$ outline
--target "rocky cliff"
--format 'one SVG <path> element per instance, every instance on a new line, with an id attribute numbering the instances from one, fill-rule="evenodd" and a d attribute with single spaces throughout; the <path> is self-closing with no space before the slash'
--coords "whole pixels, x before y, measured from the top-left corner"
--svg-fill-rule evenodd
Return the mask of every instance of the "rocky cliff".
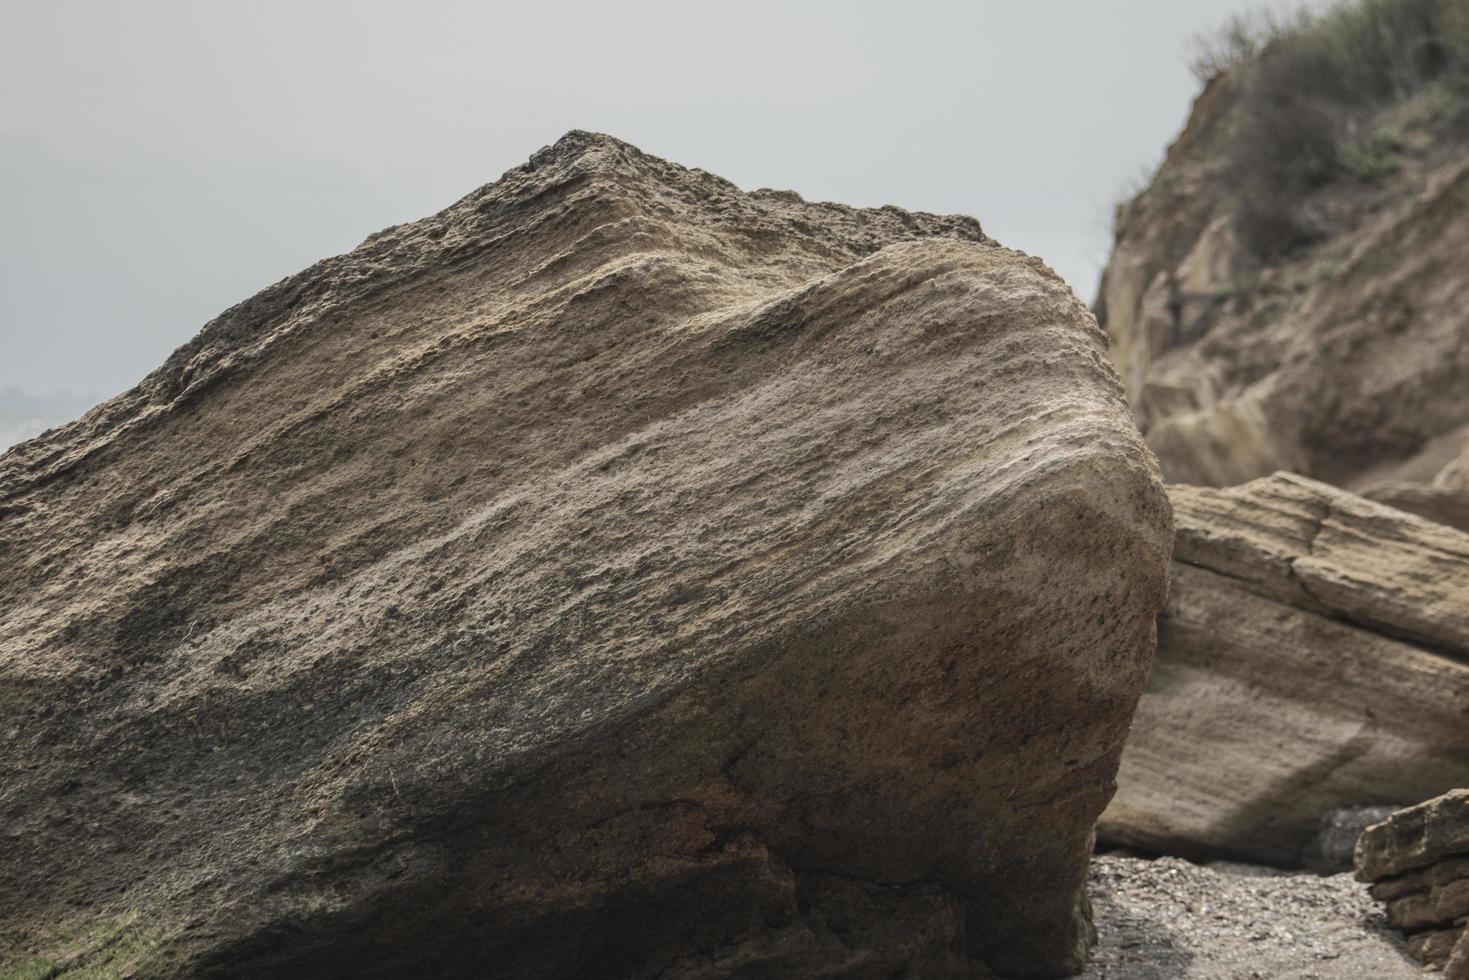
<path id="1" fill-rule="evenodd" d="M 1118 208 L 1114 247 L 1095 306 L 1136 417 L 1169 480 L 1204 485 L 1231 485 L 1284 469 L 1354 489 L 1389 483 L 1390 500 L 1462 523 L 1466 505 L 1461 488 L 1419 492 L 1464 449 L 1469 414 L 1469 98 L 1440 62 L 1451 57 L 1444 38 L 1419 36 L 1407 52 L 1440 51 L 1442 58 L 1380 92 L 1351 90 L 1353 64 L 1371 65 L 1370 57 L 1350 53 L 1387 30 L 1349 20 L 1373 11 L 1386 17 L 1398 6 L 1356 4 L 1314 28 L 1268 40 L 1264 53 L 1213 78 L 1198 99 L 1186 126 L 1145 191 Z M 1329 56 L 1316 49 L 1330 41 L 1344 49 Z"/>
<path id="2" fill-rule="evenodd" d="M 81 968 L 166 976 L 412 976 L 619 977 L 1060 975 L 1080 968 L 1089 936 L 1084 886 L 1094 820 L 1109 800 L 1122 743 L 1149 666 L 1172 540 L 1170 508 L 1089 313 L 1041 262 L 994 245 L 971 219 L 806 203 L 791 193 L 755 192 L 658 160 L 610 138 L 575 132 L 437 216 L 383 232 L 225 312 L 135 390 L 0 458 L 0 923 L 9 969 L 48 975 Z"/>

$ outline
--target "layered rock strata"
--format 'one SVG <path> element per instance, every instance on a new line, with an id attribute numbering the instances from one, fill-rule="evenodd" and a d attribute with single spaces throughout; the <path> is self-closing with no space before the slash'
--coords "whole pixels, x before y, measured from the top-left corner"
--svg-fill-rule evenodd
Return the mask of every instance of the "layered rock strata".
<path id="1" fill-rule="evenodd" d="M 1384 903 L 1390 924 L 1407 933 L 1408 952 L 1426 964 L 1444 971 L 1445 980 L 1469 979 L 1469 875 L 1469 790 L 1461 789 L 1398 812 L 1364 832 L 1357 845 L 1357 874 L 1360 881 L 1371 882 L 1370 895 Z"/>
<path id="2" fill-rule="evenodd" d="M 1230 489 L 1170 487 L 1177 523 L 1171 595 L 1160 619 L 1158 657 L 1119 771 L 1119 791 L 1098 828 L 1105 843 L 1193 857 L 1229 857 L 1285 867 L 1335 867 L 1320 828 L 1342 809 L 1405 804 L 1469 783 L 1469 730 L 1463 711 L 1469 700 L 1469 535 L 1308 479 L 1282 473 Z"/>
<path id="3" fill-rule="evenodd" d="M 593 134 L 574 133 L 436 216 L 383 232 L 225 312 L 133 391 L 0 458 L 0 729 L 0 925 L 10 970 L 110 969 L 157 977 L 422 976 L 615 977 L 1060 975 L 1080 969 L 1090 933 L 1083 891 L 1095 819 L 1110 798 L 1121 745 L 1149 667 L 1172 539 L 1169 505 L 1090 314 L 1042 262 L 995 246 L 972 219 L 807 203 L 789 192 L 749 192 Z"/>

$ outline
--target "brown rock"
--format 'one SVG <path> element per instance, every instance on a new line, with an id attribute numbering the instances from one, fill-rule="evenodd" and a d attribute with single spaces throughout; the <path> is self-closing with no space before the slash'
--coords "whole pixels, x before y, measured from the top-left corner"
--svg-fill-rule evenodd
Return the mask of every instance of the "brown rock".
<path id="1" fill-rule="evenodd" d="M 1465 451 L 1469 427 L 1469 345 L 1464 342 L 1463 313 L 1469 298 L 1469 151 L 1464 140 L 1428 123 L 1420 99 L 1384 109 L 1382 117 L 1361 121 L 1361 132 L 1390 131 L 1431 152 L 1405 153 L 1395 171 L 1370 182 L 1344 177 L 1307 194 L 1298 204 L 1319 225 L 1319 237 L 1283 255 L 1253 255 L 1237 226 L 1238 192 L 1228 162 L 1240 82 L 1237 72 L 1210 81 L 1148 188 L 1118 209 L 1116 237 L 1095 306 L 1136 416 L 1169 481 L 1210 485 L 1238 484 L 1284 468 L 1351 488 L 1386 482 L 1429 483 L 1444 461 Z"/>
<path id="2" fill-rule="evenodd" d="M 1374 882 L 1469 854 L 1469 789 L 1459 789 L 1398 812 L 1387 820 L 1368 829 L 1359 840 L 1357 850 L 1357 872 L 1360 880 Z"/>
<path id="3" fill-rule="evenodd" d="M 1407 942 L 1410 953 L 1427 964 L 1444 968 L 1445 976 L 1462 980 L 1469 975 L 1469 951 L 1463 938 L 1465 921 L 1469 918 L 1469 789 L 1460 789 L 1402 810 L 1364 832 L 1358 842 L 1356 859 L 1358 879 L 1373 882 L 1372 897 L 1387 901 L 1389 922 L 1409 933 Z"/>
<path id="4" fill-rule="evenodd" d="M 1469 728 L 1462 715 L 1469 689 L 1469 536 L 1301 477 L 1282 474 L 1226 490 L 1173 486 L 1177 531 L 1172 591 L 1159 623 L 1159 654 L 1119 771 L 1119 791 L 1098 825 L 1101 838 L 1111 844 L 1197 857 L 1232 857 L 1289 867 L 1316 864 L 1310 848 L 1323 815 L 1342 807 L 1404 803 L 1469 783 Z"/>
<path id="5" fill-rule="evenodd" d="M 1469 878 L 1458 878 L 1444 883 L 1435 887 L 1431 894 L 1433 912 L 1438 921 L 1457 921 L 1469 917 Z"/>
<path id="6" fill-rule="evenodd" d="M 1451 490 L 1469 491 L 1469 446 L 1466 446 L 1463 452 L 1447 464 L 1435 476 L 1434 485 L 1441 488 Z"/>
<path id="7" fill-rule="evenodd" d="M 1446 963 L 1465 933 L 1465 928 L 1460 926 L 1447 929 L 1416 933 L 1407 937 L 1406 946 L 1410 955 L 1420 961 L 1440 968 Z"/>
<path id="8" fill-rule="evenodd" d="M 1446 464 L 1434 476 L 1431 483 L 1399 482 L 1385 482 L 1368 487 L 1361 492 L 1369 498 L 1459 529 L 1469 531 L 1469 444 L 1464 452 Z"/>
<path id="9" fill-rule="evenodd" d="M 1444 980 L 1469 980 L 1469 929 L 1460 926 L 1458 938 L 1445 963 L 1443 974 Z"/>
<path id="10" fill-rule="evenodd" d="M 661 162 L 610 138 L 576 132 L 437 216 L 383 232 L 226 312 L 135 390 L 0 458 L 0 820 L 0 931 L 36 972 L 99 966 L 151 976 L 623 976 L 1063 974 L 1081 967 L 1089 930 L 1082 893 L 1094 820 L 1110 796 L 1120 748 L 1148 669 L 1172 539 L 1168 502 L 1130 418 L 1092 317 L 1043 263 L 993 245 L 972 220 L 807 203 Z"/>
<path id="11" fill-rule="evenodd" d="M 1431 897 L 1427 892 L 1407 895 L 1388 903 L 1386 909 L 1389 923 L 1399 929 L 1416 931 L 1433 925 L 1439 922 L 1433 912 Z"/>
<path id="12" fill-rule="evenodd" d="M 1440 861 L 1429 867 L 1403 873 L 1399 875 L 1382 879 L 1372 884 L 1369 890 L 1372 898 L 1385 902 L 1404 895 L 1429 891 L 1435 887 L 1456 884 L 1462 879 L 1469 879 L 1469 855 L 1461 858 L 1451 858 Z"/>
<path id="13" fill-rule="evenodd" d="M 1363 496 L 1386 505 L 1421 516 L 1429 520 L 1469 532 L 1469 490 L 1410 483 L 1390 483 L 1377 485 L 1363 490 Z"/>
<path id="14" fill-rule="evenodd" d="M 1170 491 L 1178 516 L 1175 561 L 1207 569 L 1240 581 L 1255 593 L 1300 608 L 1317 611 L 1420 644 L 1459 653 L 1469 651 L 1469 536 L 1312 480 L 1286 473 L 1238 487 L 1216 490 L 1178 486 Z"/>

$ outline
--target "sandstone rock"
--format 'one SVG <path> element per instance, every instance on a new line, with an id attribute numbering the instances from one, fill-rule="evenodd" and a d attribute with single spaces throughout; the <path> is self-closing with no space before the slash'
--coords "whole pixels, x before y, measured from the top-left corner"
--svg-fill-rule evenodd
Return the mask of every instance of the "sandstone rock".
<path id="1" fill-rule="evenodd" d="M 576 132 L 433 218 L 385 231 L 226 312 L 135 390 L 0 458 L 0 820 L 0 929 L 27 970 L 114 967 L 153 976 L 650 976 L 1062 974 L 1080 968 L 1088 934 L 1083 891 L 1094 819 L 1110 797 L 1120 748 L 1149 664 L 1172 538 L 1168 504 L 1089 314 L 1044 264 L 990 243 L 972 220 L 808 203 L 667 164 L 608 138 Z"/>
<path id="2" fill-rule="evenodd" d="M 1458 931 L 1459 935 L 1445 963 L 1443 972 L 1444 980 L 1469 980 L 1469 928 L 1460 926 Z"/>
<path id="3" fill-rule="evenodd" d="M 1232 857 L 1287 867 L 1316 866 L 1318 829 L 1323 816 L 1341 807 L 1399 805 L 1469 783 L 1469 728 L 1462 713 L 1469 702 L 1469 536 L 1302 477 L 1281 474 L 1226 490 L 1172 486 L 1177 532 L 1171 594 L 1159 624 L 1159 652 L 1119 771 L 1119 791 L 1098 826 L 1102 839 L 1110 844 L 1196 857 Z"/>
<path id="4" fill-rule="evenodd" d="M 1403 153 L 1394 172 L 1370 183 L 1346 178 L 1321 188 L 1301 206 L 1320 217 L 1328 234 L 1293 253 L 1263 259 L 1249 252 L 1234 229 L 1233 204 L 1239 197 L 1227 164 L 1239 79 L 1228 74 L 1214 79 L 1199 97 L 1189 120 L 1147 189 L 1118 209 L 1116 238 L 1095 306 L 1136 416 L 1169 481 L 1228 486 L 1286 469 L 1354 489 L 1385 482 L 1429 483 L 1443 460 L 1467 451 L 1469 354 L 1463 315 L 1469 296 L 1469 144 L 1426 127 L 1420 102 L 1410 102 L 1363 126 L 1363 131 L 1392 131 L 1432 151 Z"/>
<path id="5" fill-rule="evenodd" d="M 1393 816 L 1369 829 L 1358 842 L 1356 863 L 1359 879 L 1374 882 L 1420 869 L 1432 867 L 1445 860 L 1469 855 L 1469 789 L 1458 789 L 1415 806 L 1397 811 Z"/>
<path id="6" fill-rule="evenodd" d="M 1407 937 L 1406 947 L 1410 955 L 1419 961 L 1440 967 L 1444 966 L 1465 934 L 1465 928 L 1461 926 L 1447 929 L 1420 932 Z"/>
<path id="7" fill-rule="evenodd" d="M 1444 466 L 1436 475 L 1434 481 L 1435 486 L 1445 489 L 1452 490 L 1469 491 L 1469 444 L 1464 451 Z"/>
<path id="8" fill-rule="evenodd" d="M 1411 955 L 1433 966 L 1443 967 L 1446 979 L 1461 980 L 1469 976 L 1469 939 L 1465 939 L 1465 923 L 1469 918 L 1469 790 L 1459 789 L 1398 812 L 1364 832 L 1358 843 L 1356 858 L 1358 879 L 1374 883 L 1370 893 L 1385 903 L 1390 923 L 1409 933 L 1407 943 Z"/>
<path id="9" fill-rule="evenodd" d="M 1435 473 L 1431 482 L 1391 481 L 1375 484 L 1362 490 L 1363 495 L 1389 505 L 1465 531 L 1469 531 L 1469 446 L 1464 452 L 1447 463 Z"/>
<path id="10" fill-rule="evenodd" d="M 1363 496 L 1391 507 L 1418 515 L 1432 521 L 1469 532 L 1469 490 L 1448 488 L 1414 483 L 1386 483 L 1363 489 Z"/>

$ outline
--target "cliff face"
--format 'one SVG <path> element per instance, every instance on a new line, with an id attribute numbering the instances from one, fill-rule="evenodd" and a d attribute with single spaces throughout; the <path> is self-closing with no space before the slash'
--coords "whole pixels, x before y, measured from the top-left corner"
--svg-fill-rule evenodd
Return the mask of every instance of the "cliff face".
<path id="1" fill-rule="evenodd" d="M 1428 484 L 1464 448 L 1469 417 L 1469 148 L 1461 129 L 1442 125 L 1444 91 L 1431 87 L 1353 123 L 1356 140 L 1335 172 L 1288 204 L 1313 233 L 1278 254 L 1258 255 L 1242 232 L 1239 180 L 1226 157 L 1241 136 L 1237 111 L 1244 82 L 1228 74 L 1209 83 L 1149 187 L 1118 210 L 1116 238 L 1096 306 L 1135 415 L 1168 480 L 1224 486 L 1288 469 L 1354 489 L 1382 482 Z M 1453 513 L 1463 502 L 1438 500 L 1429 505 Z"/>
<path id="2" fill-rule="evenodd" d="M 154 976 L 557 976 L 1056 975 L 1080 968 L 1090 931 L 1082 893 L 1094 820 L 1109 800 L 1122 743 L 1150 663 L 1172 538 L 1170 510 L 1091 316 L 1042 263 L 994 245 L 971 219 L 805 203 L 791 193 L 755 192 L 655 159 L 611 138 L 576 132 L 437 216 L 384 232 L 226 312 L 134 391 L 0 458 L 0 820 L 0 929 L 15 956 L 0 971 L 114 967 Z"/>

